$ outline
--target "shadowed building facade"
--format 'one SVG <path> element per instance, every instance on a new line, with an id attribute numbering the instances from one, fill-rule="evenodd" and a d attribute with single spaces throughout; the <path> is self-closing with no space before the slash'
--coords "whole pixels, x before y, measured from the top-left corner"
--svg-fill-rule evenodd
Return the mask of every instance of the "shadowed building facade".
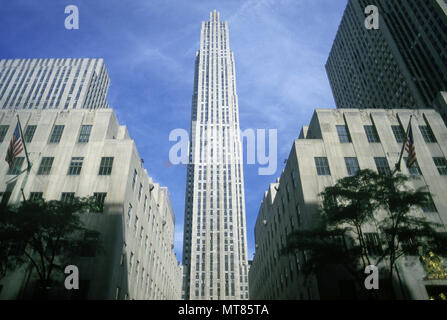
<path id="1" fill-rule="evenodd" d="M 436 105 L 436 99 L 440 91 L 447 91 L 447 2 L 443 0 L 429 0 L 425 1 L 415 0 L 396 1 L 380 0 L 369 1 L 363 0 L 349 0 L 326 64 L 326 69 L 336 104 L 340 108 L 418 108 L 435 107 L 447 122 L 447 112 Z M 365 28 L 365 8 L 371 4 L 379 8 L 379 30 Z"/>
<path id="2" fill-rule="evenodd" d="M 398 159 L 405 137 L 405 132 L 411 115 L 417 158 L 417 164 L 409 169 L 405 165 L 406 152 L 401 166 L 402 173 L 411 176 L 410 187 L 415 189 L 427 186 L 432 195 L 432 202 L 426 204 L 422 209 L 414 208 L 413 213 L 445 226 L 447 225 L 447 204 L 444 198 L 447 191 L 447 127 L 434 109 L 316 109 L 309 125 L 302 128 L 299 138 L 294 141 L 288 160 L 279 179 L 270 185 L 263 198 L 254 229 L 256 250 L 250 270 L 249 279 L 250 299 L 350 299 L 358 297 L 354 291 L 353 282 L 346 274 L 336 274 L 334 270 L 316 275 L 304 275 L 303 264 L 307 258 L 306 252 L 298 250 L 294 254 L 282 255 L 281 250 L 286 244 L 287 235 L 296 230 L 307 230 L 315 227 L 321 205 L 320 193 L 328 186 L 332 186 L 340 179 L 354 174 L 360 169 L 370 169 L 386 174 L 390 173 Z M 447 293 L 447 278 L 437 280 L 428 278 L 429 273 L 420 261 L 418 256 L 407 256 L 398 260 L 395 288 L 398 288 L 397 296 L 404 299 L 426 299 L 439 289 Z M 376 227 L 372 224 L 365 227 L 364 231 L 369 250 L 380 250 L 380 236 Z"/>

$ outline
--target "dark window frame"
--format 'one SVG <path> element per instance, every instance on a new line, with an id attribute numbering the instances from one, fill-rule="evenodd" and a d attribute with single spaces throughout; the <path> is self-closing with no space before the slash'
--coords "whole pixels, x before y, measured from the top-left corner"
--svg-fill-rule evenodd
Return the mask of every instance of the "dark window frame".
<path id="1" fill-rule="evenodd" d="M 376 128 L 375 125 L 364 125 L 365 134 L 366 134 L 368 142 L 371 143 L 379 143 L 381 142 Z"/>
<path id="2" fill-rule="evenodd" d="M 53 128 L 50 138 L 49 143 L 59 143 L 62 137 L 64 130 L 65 125 L 55 125 Z"/>
<path id="3" fill-rule="evenodd" d="M 54 162 L 54 157 L 42 157 L 39 168 L 38 169 L 37 175 L 49 175 L 51 171 L 53 162 Z"/>

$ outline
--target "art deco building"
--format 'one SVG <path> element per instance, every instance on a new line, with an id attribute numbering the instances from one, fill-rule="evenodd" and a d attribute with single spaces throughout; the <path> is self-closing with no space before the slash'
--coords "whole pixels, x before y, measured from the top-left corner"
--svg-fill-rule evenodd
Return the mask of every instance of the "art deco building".
<path id="1" fill-rule="evenodd" d="M 185 299 L 248 299 L 248 279 L 244 189 L 242 153 L 239 131 L 238 99 L 236 91 L 236 84 L 234 56 L 229 46 L 229 34 L 227 22 L 220 21 L 218 12 L 214 11 L 210 15 L 210 22 L 202 22 L 200 49 L 196 55 L 190 138 L 190 154 L 187 175 L 185 210 L 183 262 L 184 280 L 183 293 Z"/>
<path id="2" fill-rule="evenodd" d="M 398 159 L 405 136 L 404 131 L 408 124 L 410 115 L 413 115 L 412 125 L 417 156 L 417 164 L 409 169 L 402 161 L 402 173 L 411 176 L 411 187 L 417 188 L 427 186 L 432 195 L 432 202 L 426 204 L 422 209 L 414 208 L 414 214 L 425 217 L 430 220 L 447 226 L 447 204 L 445 200 L 447 189 L 447 128 L 435 110 L 431 109 L 316 109 L 309 126 L 303 127 L 298 139 L 294 140 L 288 160 L 280 177 L 265 193 L 255 225 L 255 242 L 256 251 L 250 270 L 249 279 L 250 299 L 351 299 L 356 297 L 352 281 L 333 273 L 323 273 L 307 277 L 303 272 L 303 264 L 306 260 L 306 252 L 300 251 L 290 255 L 281 255 L 281 249 L 286 245 L 286 238 L 292 231 L 312 229 L 318 217 L 321 204 L 320 193 L 328 186 L 334 185 L 339 179 L 354 174 L 360 169 L 371 169 L 383 173 L 390 173 Z M 417 256 L 400 258 L 398 265 L 395 288 L 402 289 L 396 296 L 405 299 L 426 299 L 440 292 L 447 292 L 447 278 L 435 280 L 427 277 L 428 273 Z M 368 250 L 378 250 L 380 246 L 380 235 L 373 224 L 363 230 L 368 243 Z"/>
<path id="3" fill-rule="evenodd" d="M 108 108 L 106 97 L 110 81 L 103 59 L 68 59 L 60 58 L 56 59 L 9 59 L 0 61 L 0 109 L 85 109 Z"/>
<path id="4" fill-rule="evenodd" d="M 61 278 L 59 291 L 52 293 L 54 298 L 105 299 L 181 299 L 182 272 L 173 250 L 175 218 L 167 189 L 154 182 L 145 169 L 134 142 L 129 135 L 126 127 L 119 124 L 113 110 L 102 107 L 107 105 L 99 92 L 101 86 L 92 87 L 89 83 L 96 81 L 109 83 L 101 60 L 85 59 L 40 60 L 43 70 L 51 71 L 51 67 L 62 70 L 65 62 L 66 69 L 74 71 L 74 78 L 69 76 L 68 87 L 74 86 L 75 98 L 80 91 L 79 98 L 72 100 L 65 109 L 64 95 L 59 105 L 48 104 L 44 111 L 45 99 L 30 109 L 20 107 L 16 110 L 0 110 L 0 196 L 3 203 L 16 204 L 22 200 L 21 187 L 26 198 L 43 198 L 47 200 L 68 200 L 75 196 L 80 197 L 95 196 L 100 206 L 99 212 L 92 212 L 81 215 L 86 228 L 100 231 L 99 238 L 91 234 L 84 234 L 87 245 L 71 263 L 78 267 L 80 280 L 79 290 L 66 291 Z M 26 264 L 19 270 L 9 272 L 0 282 L 0 299 L 33 298 L 33 288 L 36 278 L 36 272 Z M 26 163 L 24 151 L 16 158 L 11 168 L 4 159 L 17 121 L 19 115 L 32 168 L 27 179 L 25 174 Z M 72 84 L 79 70 L 81 87 Z M 27 64 L 21 60 L 16 65 Z M 77 109 L 72 105 L 78 100 Z M 0 81 L 0 88 L 6 86 Z M 99 247 L 94 246 L 98 239 Z"/>
<path id="5" fill-rule="evenodd" d="M 326 64 L 326 69 L 337 107 L 342 108 L 412 108 L 437 107 L 435 101 L 440 91 L 447 91 L 447 3 L 443 0 L 429 0 L 425 1 L 415 0 L 398 1 L 380 0 L 369 1 L 363 0 L 349 0 Z M 365 8 L 369 5 L 376 5 L 379 10 L 379 30 L 365 28 Z M 441 113 L 447 122 L 447 114 Z"/>

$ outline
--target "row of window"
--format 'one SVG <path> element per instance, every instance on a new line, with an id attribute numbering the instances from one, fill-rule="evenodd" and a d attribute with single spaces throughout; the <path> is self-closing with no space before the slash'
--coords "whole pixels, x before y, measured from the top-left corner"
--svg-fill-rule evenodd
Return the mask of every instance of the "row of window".
<path id="1" fill-rule="evenodd" d="M 340 143 L 350 143 L 352 142 L 350 134 L 347 125 L 337 125 L 336 128 L 339 138 Z M 376 129 L 374 125 L 365 125 L 364 128 L 369 143 L 380 143 L 380 139 Z M 430 127 L 426 125 L 420 125 L 419 128 L 422 135 L 426 143 L 437 143 L 436 139 Z M 404 129 L 399 125 L 392 125 L 391 127 L 396 140 L 399 143 L 403 143 L 406 135 Z"/>
<path id="2" fill-rule="evenodd" d="M 80 175 L 81 170 L 83 165 L 84 157 L 72 157 L 70 163 L 68 170 L 67 175 Z M 113 164 L 114 157 L 102 157 L 101 160 L 98 175 L 111 175 Z M 54 157 L 42 157 L 37 173 L 39 175 L 49 175 L 54 161 Z M 9 175 L 16 175 L 20 173 L 24 161 L 24 157 L 16 157 L 13 163 L 10 167 L 7 173 Z"/>
<path id="3" fill-rule="evenodd" d="M 92 128 L 92 125 L 81 125 L 78 138 L 78 143 L 85 143 L 89 142 L 89 140 Z M 55 125 L 51 133 L 49 141 L 51 143 L 59 143 L 61 139 L 64 129 L 65 125 Z M 23 135 L 23 139 L 25 143 L 31 143 L 35 133 L 37 126 L 35 125 L 29 125 L 25 127 Z M 9 128 L 9 125 L 0 125 L 0 143 L 3 142 Z"/>
<path id="4" fill-rule="evenodd" d="M 327 175 L 331 175 L 327 157 L 314 157 L 317 173 L 318 175 L 322 176 Z M 387 160 L 385 157 L 374 157 L 375 162 L 378 172 L 382 174 L 392 174 Z M 348 173 L 351 176 L 355 175 L 360 169 L 359 166 L 358 161 L 356 157 L 345 157 L 345 162 Z M 433 157 L 434 164 L 435 164 L 440 175 L 447 175 L 447 161 L 445 157 Z M 411 175 L 423 175 L 417 162 L 416 161 L 408 170 Z M 407 163 L 407 158 L 404 158 L 405 163 Z"/>
<path id="5" fill-rule="evenodd" d="M 96 202 L 96 206 L 92 212 L 102 213 L 104 208 L 104 204 L 107 193 L 103 192 L 96 192 L 92 194 L 94 195 Z M 72 202 L 75 196 L 75 192 L 62 192 L 61 194 L 60 201 L 67 203 Z M 11 195 L 11 191 L 0 192 L 1 203 L 3 206 L 7 204 Z M 43 199 L 43 192 L 30 192 L 29 199 L 27 200 L 34 200 Z"/>

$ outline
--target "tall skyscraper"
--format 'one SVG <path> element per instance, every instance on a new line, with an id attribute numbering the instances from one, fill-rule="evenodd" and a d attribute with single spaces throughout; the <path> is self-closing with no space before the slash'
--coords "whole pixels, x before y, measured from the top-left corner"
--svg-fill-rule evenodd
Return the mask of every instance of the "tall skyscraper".
<path id="1" fill-rule="evenodd" d="M 382 0 L 349 0 L 326 65 L 327 72 L 337 107 L 342 108 L 426 108 L 434 105 L 439 92 L 447 90 L 447 2 L 443 0 L 429 0 L 425 1 L 415 0 L 396 1 Z M 379 29 L 366 29 L 365 24 L 365 8 L 369 5 L 375 5 L 379 10 Z"/>
<path id="2" fill-rule="evenodd" d="M 55 59 L 5 59 L 0 61 L 0 109 L 85 109 L 108 108 L 106 97 L 110 81 L 103 59 L 80 58 L 76 59 L 63 58 Z"/>
<path id="3" fill-rule="evenodd" d="M 186 187 L 183 255 L 184 275 L 183 295 L 185 299 L 248 299 L 247 253 L 242 153 L 239 128 L 238 101 L 236 86 L 234 56 L 229 46 L 229 38 L 228 23 L 219 21 L 219 12 L 212 11 L 209 22 L 202 22 L 200 49 L 196 54 L 194 88 L 193 94 L 190 138 L 191 142 Z"/>

